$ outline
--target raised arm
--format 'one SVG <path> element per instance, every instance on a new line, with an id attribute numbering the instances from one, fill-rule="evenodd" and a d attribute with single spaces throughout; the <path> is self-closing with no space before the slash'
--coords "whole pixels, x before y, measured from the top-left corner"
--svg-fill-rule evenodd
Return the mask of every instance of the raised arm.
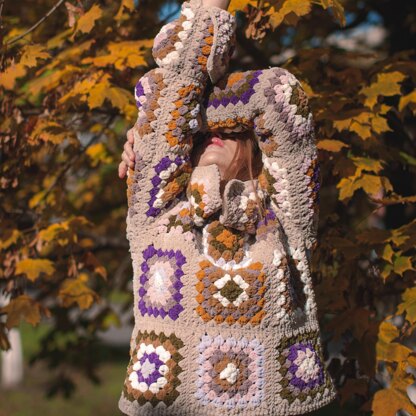
<path id="1" fill-rule="evenodd" d="M 193 145 L 192 136 L 201 129 L 200 106 L 208 79 L 214 83 L 225 74 L 235 41 L 235 18 L 225 10 L 219 7 L 208 5 L 208 0 L 191 0 L 182 4 L 180 16 L 175 20 L 163 26 L 155 38 L 152 54 L 159 67 L 151 70 L 142 76 L 135 88 L 135 95 L 138 108 L 138 118 L 132 129 L 134 137 L 135 168 L 129 170 L 128 185 L 128 205 L 127 232 L 129 237 L 139 229 L 148 228 L 156 219 L 180 200 L 181 194 L 186 188 L 192 171 L 190 155 Z M 216 3 L 229 3 L 223 1 Z"/>

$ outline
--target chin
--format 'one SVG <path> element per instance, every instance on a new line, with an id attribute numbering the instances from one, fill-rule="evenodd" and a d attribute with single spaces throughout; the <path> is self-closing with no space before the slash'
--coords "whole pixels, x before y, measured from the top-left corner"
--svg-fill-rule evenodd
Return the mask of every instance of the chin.
<path id="1" fill-rule="evenodd" d="M 222 162 L 218 159 L 220 158 L 212 157 L 207 157 L 201 156 L 201 157 L 198 164 L 200 165 L 204 165 L 204 166 L 212 164 L 218 164 Z"/>

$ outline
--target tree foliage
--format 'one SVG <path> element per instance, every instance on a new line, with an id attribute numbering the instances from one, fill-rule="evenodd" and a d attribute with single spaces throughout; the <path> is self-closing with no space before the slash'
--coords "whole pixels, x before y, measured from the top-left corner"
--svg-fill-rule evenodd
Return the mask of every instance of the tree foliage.
<path id="1" fill-rule="evenodd" d="M 0 347 L 8 349 L 8 330 L 24 320 L 36 326 L 42 319 L 53 323 L 36 357 L 59 369 L 52 391 L 73 388 L 66 370 L 75 366 L 95 381 L 99 358 L 94 356 L 98 333 L 119 320 L 109 299 L 119 290 L 130 295 L 124 310 L 131 308 L 131 267 L 125 231 L 126 202 L 125 183 L 116 176 L 125 133 L 138 116 L 132 90 L 139 77 L 154 65 L 150 52 L 155 34 L 179 9 L 180 4 L 164 1 L 76 1 L 28 0 L 23 14 L 18 2 L 5 1 L 2 9 L 0 78 L 1 104 L 1 174 L 0 285 L 11 300 L 0 312 Z M 309 96 L 316 123 L 322 174 L 319 243 L 313 261 L 316 294 L 327 348 L 332 352 L 328 366 L 338 385 L 341 406 L 355 409 L 353 414 L 371 412 L 376 416 L 395 415 L 400 408 L 413 415 L 416 411 L 406 391 L 415 380 L 409 368 L 416 368 L 416 355 L 412 349 L 416 326 L 415 254 L 416 232 L 415 208 L 416 194 L 414 175 L 416 170 L 414 119 L 416 108 L 414 47 L 416 20 L 410 1 L 399 7 L 393 1 L 365 0 L 358 2 L 350 0 L 231 0 L 230 11 L 238 16 L 238 45 L 231 71 L 282 65 L 298 76 Z M 347 48 L 332 40 L 351 33 L 356 28 L 370 29 L 375 14 L 386 34 L 382 43 L 364 48 L 359 44 Z M 173 13 L 159 17 L 167 4 L 172 6 Z M 45 15 L 46 19 L 32 28 Z"/>

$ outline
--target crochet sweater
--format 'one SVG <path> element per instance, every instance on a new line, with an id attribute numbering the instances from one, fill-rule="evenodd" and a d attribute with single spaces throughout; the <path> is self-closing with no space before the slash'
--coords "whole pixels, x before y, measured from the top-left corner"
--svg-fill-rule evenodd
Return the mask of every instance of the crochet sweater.
<path id="1" fill-rule="evenodd" d="M 297 415 L 320 408 L 337 397 L 333 382 L 325 367 L 310 269 L 310 256 L 315 243 L 318 212 L 319 169 L 313 130 L 313 122 L 305 94 L 296 78 L 286 70 L 279 67 L 228 74 L 228 62 L 235 46 L 236 19 L 228 11 L 212 6 L 201 6 L 201 0 L 191 0 L 182 4 L 180 17 L 162 27 L 154 41 L 153 55 L 158 66 L 142 76 L 134 89 L 139 115 L 134 127 L 135 167 L 128 172 L 128 198 L 127 231 L 133 267 L 134 311 L 135 323 L 130 342 L 130 357 L 118 408 L 127 415 L 175 415 L 179 416 L 220 415 Z M 190 158 L 195 138 L 207 131 L 240 131 L 253 128 L 261 150 L 263 168 L 252 189 L 250 181 L 230 180 L 220 194 L 220 174 L 217 164 L 193 167 Z M 266 207 L 266 215 L 262 218 L 256 202 L 255 192 Z"/>

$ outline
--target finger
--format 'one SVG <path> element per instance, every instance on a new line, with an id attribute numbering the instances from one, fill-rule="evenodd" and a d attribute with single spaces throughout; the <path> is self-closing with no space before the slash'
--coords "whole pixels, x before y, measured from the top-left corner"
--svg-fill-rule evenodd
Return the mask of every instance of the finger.
<path id="1" fill-rule="evenodd" d="M 118 168 L 118 172 L 120 179 L 123 179 L 125 176 L 127 172 L 127 167 L 123 160 L 122 163 L 121 161 Z"/>
<path id="2" fill-rule="evenodd" d="M 134 167 L 134 161 L 133 161 L 129 158 L 125 152 L 123 152 L 122 155 L 122 159 L 125 163 L 127 167 L 128 166 L 132 168 Z"/>
<path id="3" fill-rule="evenodd" d="M 134 161 L 135 157 L 135 155 L 132 147 L 130 143 L 129 142 L 125 142 L 124 147 L 125 152 L 129 159 L 133 161 Z"/>
<path id="4" fill-rule="evenodd" d="M 127 131 L 127 138 L 128 142 L 132 144 L 132 146 L 134 142 L 134 138 L 133 129 L 131 129 Z"/>

